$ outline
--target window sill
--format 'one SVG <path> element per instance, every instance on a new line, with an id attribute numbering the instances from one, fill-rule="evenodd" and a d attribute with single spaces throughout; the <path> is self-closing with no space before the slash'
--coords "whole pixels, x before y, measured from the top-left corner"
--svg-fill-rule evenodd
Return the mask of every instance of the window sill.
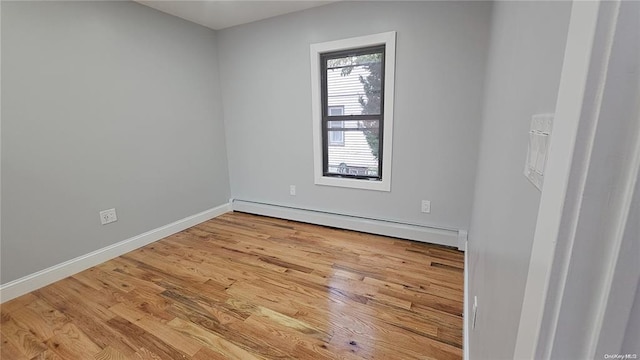
<path id="1" fill-rule="evenodd" d="M 334 177 L 324 176 L 320 176 L 315 179 L 315 184 L 320 185 L 359 189 L 379 191 L 383 191 L 390 192 L 390 181 L 385 181 L 357 179 Z"/>

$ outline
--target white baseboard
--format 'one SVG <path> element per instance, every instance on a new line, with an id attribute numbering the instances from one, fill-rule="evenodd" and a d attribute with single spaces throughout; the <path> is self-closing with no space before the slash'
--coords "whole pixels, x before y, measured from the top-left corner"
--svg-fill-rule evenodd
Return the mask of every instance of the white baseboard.
<path id="1" fill-rule="evenodd" d="M 315 224 L 388 236 L 454 247 L 458 248 L 458 231 L 410 224 L 406 224 L 390 221 L 365 218 L 360 217 L 302 209 L 283 206 L 259 203 L 235 199 L 232 203 L 233 210 L 243 212 Z"/>
<path id="2" fill-rule="evenodd" d="M 464 264 L 464 286 L 463 315 L 463 360 L 470 360 L 469 347 L 469 310 L 469 279 L 468 252 L 466 251 L 467 247 L 467 240 L 465 240 L 464 249 L 465 247 Z"/>
<path id="3" fill-rule="evenodd" d="M 463 360 L 469 360 L 469 254 L 467 251 L 467 241 L 465 238 L 464 245 L 464 304 L 463 302 L 464 309 L 462 312 L 463 329 L 462 340 Z"/>
<path id="4" fill-rule="evenodd" d="M 231 204 L 227 203 L 185 218 L 103 248 L 53 266 L 7 283 L 0 285 L 0 304 L 72 275 L 146 245 L 223 214 L 231 210 Z"/>

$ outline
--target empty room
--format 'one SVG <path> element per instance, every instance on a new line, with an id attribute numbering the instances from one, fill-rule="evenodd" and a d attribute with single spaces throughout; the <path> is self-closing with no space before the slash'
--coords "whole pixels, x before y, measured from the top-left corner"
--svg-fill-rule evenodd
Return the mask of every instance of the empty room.
<path id="1" fill-rule="evenodd" d="M 260 1 L 237 0 L 1 1 L 0 6 L 0 359 L 475 359 L 636 359 L 640 352 L 640 1 L 631 0 L 589 1 Z"/>

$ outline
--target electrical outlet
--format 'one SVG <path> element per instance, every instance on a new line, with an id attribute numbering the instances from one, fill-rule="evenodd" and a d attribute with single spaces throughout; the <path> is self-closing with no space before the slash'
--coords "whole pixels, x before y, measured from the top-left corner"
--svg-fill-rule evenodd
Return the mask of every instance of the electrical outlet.
<path id="1" fill-rule="evenodd" d="M 474 299 L 472 311 L 472 329 L 475 329 L 476 325 L 477 314 L 478 306 L 477 300 L 477 296 L 474 296 Z"/>
<path id="2" fill-rule="evenodd" d="M 429 200 L 422 200 L 421 207 L 421 211 L 424 213 L 430 213 L 431 209 L 431 205 Z"/>
<path id="3" fill-rule="evenodd" d="M 291 196 L 295 196 L 296 194 L 296 186 L 294 185 L 290 185 L 290 194 Z"/>
<path id="4" fill-rule="evenodd" d="M 106 210 L 100 211 L 99 215 L 100 215 L 101 224 L 104 225 L 117 221 L 117 217 L 115 208 L 114 208 Z"/>

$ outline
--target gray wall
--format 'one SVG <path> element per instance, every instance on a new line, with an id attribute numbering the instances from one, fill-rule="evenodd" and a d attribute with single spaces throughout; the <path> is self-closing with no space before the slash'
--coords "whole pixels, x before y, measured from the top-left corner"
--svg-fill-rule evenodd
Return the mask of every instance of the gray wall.
<path id="1" fill-rule="evenodd" d="M 636 182 L 631 204 L 630 205 L 622 242 L 611 287 L 608 291 L 598 288 L 600 296 L 604 290 L 608 294 L 606 308 L 596 350 L 596 357 L 603 358 L 605 354 L 640 354 L 640 270 L 638 266 L 638 258 L 640 254 L 640 194 L 640 178 L 636 178 Z M 636 123 L 636 134 L 640 136 L 640 106 L 637 102 L 640 86 L 636 90 L 635 98 L 626 98 L 636 104 L 636 112 L 625 107 L 620 114 L 626 114 L 627 121 L 631 120 Z M 599 269 L 603 274 L 607 274 L 612 262 L 601 261 L 602 265 Z M 600 242 L 609 245 L 611 237 L 600 236 Z M 556 339 L 556 343 L 571 337 L 564 333 Z M 592 246 L 594 253 L 604 253 L 596 246 Z M 582 294 L 586 293 L 583 288 L 589 289 L 593 286 L 582 284 Z M 640 19 L 640 12 L 636 12 L 636 19 Z M 636 64 L 640 65 L 639 59 L 636 55 Z M 636 77 L 640 77 L 640 72 L 636 71 Z M 586 312 L 579 314 L 584 317 Z M 566 346 L 562 342 L 560 346 Z M 624 118 L 624 115 L 617 119 Z M 640 81 L 635 84 L 640 85 Z M 640 141 L 639 137 L 636 141 Z"/>
<path id="2" fill-rule="evenodd" d="M 514 350 L 540 196 L 540 192 L 523 176 L 531 114 L 554 112 L 561 70 L 571 5 L 567 2 L 495 2 L 493 9 L 491 37 L 487 70 L 481 139 L 468 248 L 469 263 L 470 305 L 474 296 L 478 296 L 478 311 L 475 330 L 470 330 L 470 353 L 472 359 L 512 359 Z"/>
<path id="3" fill-rule="evenodd" d="M 620 354 L 636 354 L 640 353 L 640 343 L 638 340 L 640 337 L 640 281 L 636 286 L 636 292 L 633 304 L 621 349 Z"/>
<path id="4" fill-rule="evenodd" d="M 625 333 L 622 344 L 620 354 L 640 354 L 640 326 L 640 278 L 638 278 L 635 295 L 627 322 Z M 630 254 L 626 258 L 634 258 L 635 262 L 628 261 L 624 264 L 630 264 L 637 267 L 637 262 L 640 245 L 640 222 L 634 220 L 640 219 L 640 179 L 637 179 L 636 188 L 634 194 L 634 200 L 630 208 L 627 226 L 625 232 L 626 244 L 632 243 Z M 627 280 L 624 286 L 634 286 L 626 279 L 623 280 Z M 640 104 L 638 104 L 639 108 L 636 113 L 640 115 Z M 622 248 L 623 251 L 628 250 L 628 248 Z"/>
<path id="5" fill-rule="evenodd" d="M 578 147 L 585 138 L 588 168 L 583 169 L 582 184 L 573 186 L 579 189 L 581 196 L 575 226 L 575 239 L 567 255 L 558 250 L 563 243 L 559 241 L 556 249 L 552 272 L 559 273 L 566 268 L 566 279 L 559 303 L 556 333 L 550 350 L 551 359 L 574 358 L 588 358 L 603 359 L 606 354 L 615 354 L 620 352 L 635 296 L 635 287 L 640 277 L 638 259 L 640 255 L 640 227 L 638 170 L 632 156 L 639 155 L 640 143 L 640 1 L 623 1 L 620 6 L 606 69 L 606 80 L 602 80 L 602 71 L 597 58 L 607 50 L 611 26 L 606 19 L 612 16 L 616 3 L 602 4 L 600 23 L 607 24 L 597 37 L 591 61 L 593 65 L 586 87 L 586 94 L 598 94 L 602 99 L 596 113 L 589 107 L 581 117 L 581 124 L 594 123 L 577 133 Z M 577 169 L 581 164 L 574 159 L 571 172 L 578 173 Z M 586 96 L 587 107 L 598 101 Z M 621 221 L 626 221 L 625 228 L 621 228 Z"/>
<path id="6" fill-rule="evenodd" d="M 230 196 L 215 46 L 215 32 L 132 2 L 2 2 L 2 249 L 1 282 L 4 283 L 227 202 Z M 119 220 L 106 226 L 100 226 L 98 211 L 112 207 L 117 208 Z"/>
<path id="7" fill-rule="evenodd" d="M 227 137 L 232 197 L 239 199 L 436 226 L 467 229 L 469 224 L 479 137 L 483 79 L 490 23 L 490 4 L 481 2 L 343 2 L 329 5 L 220 31 L 218 35 L 221 81 Z M 309 52 L 309 44 L 393 30 L 397 31 L 397 41 L 394 140 L 391 193 L 314 185 Z M 432 214 L 420 213 L 420 202 L 424 198 L 432 201 Z M 289 184 L 297 185 L 297 197 L 289 196 Z"/>

